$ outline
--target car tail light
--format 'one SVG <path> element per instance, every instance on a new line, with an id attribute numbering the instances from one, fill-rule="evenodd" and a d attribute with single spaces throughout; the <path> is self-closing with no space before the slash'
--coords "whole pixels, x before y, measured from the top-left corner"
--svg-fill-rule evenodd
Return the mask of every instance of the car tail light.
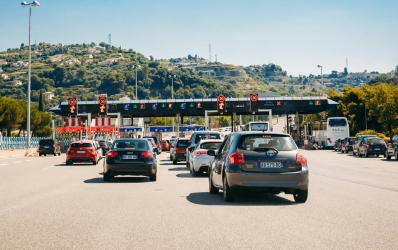
<path id="1" fill-rule="evenodd" d="M 142 152 L 141 155 L 142 156 L 146 158 L 153 158 L 153 154 L 150 152 Z"/>
<path id="2" fill-rule="evenodd" d="M 114 157 L 118 156 L 118 152 L 114 151 L 110 151 L 112 152 L 108 152 L 106 156 L 110 158 L 114 158 Z"/>
<path id="3" fill-rule="evenodd" d="M 200 150 L 196 151 L 196 156 L 200 156 L 202 154 L 207 154 L 207 151 L 205 150 Z"/>
<path id="4" fill-rule="evenodd" d="M 366 145 L 366 150 L 369 150 L 369 144 Z"/>
<path id="5" fill-rule="evenodd" d="M 307 158 L 303 155 L 301 153 L 297 153 L 296 156 L 296 165 L 307 165 Z"/>
<path id="6" fill-rule="evenodd" d="M 232 154 L 231 154 L 229 158 L 229 163 L 232 164 L 236 164 L 238 165 L 245 164 L 244 155 L 242 152 L 236 152 Z"/>

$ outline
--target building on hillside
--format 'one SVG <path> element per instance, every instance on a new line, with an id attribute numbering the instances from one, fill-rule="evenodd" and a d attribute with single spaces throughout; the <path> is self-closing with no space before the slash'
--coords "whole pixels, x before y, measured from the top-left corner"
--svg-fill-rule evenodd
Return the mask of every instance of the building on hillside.
<path id="1" fill-rule="evenodd" d="M 5 60 L 0 60 L 0 67 L 2 65 L 6 65 L 7 63 L 7 61 Z"/>
<path id="2" fill-rule="evenodd" d="M 1 74 L 1 76 L 4 80 L 8 80 L 9 78 L 10 77 L 6 74 Z"/>
<path id="3" fill-rule="evenodd" d="M 15 80 L 11 83 L 15 86 L 22 86 L 22 81 L 20 80 Z"/>
<path id="4" fill-rule="evenodd" d="M 72 58 L 68 60 L 67 61 L 66 63 L 70 65 L 72 64 L 79 63 L 81 62 L 76 58 Z"/>
<path id="5" fill-rule="evenodd" d="M 29 63 L 28 62 L 18 61 L 17 62 L 12 64 L 13 67 L 23 67 L 28 66 Z"/>
<path id="6" fill-rule="evenodd" d="M 394 78 L 395 76 L 395 71 L 393 70 L 387 73 L 386 74 L 388 78 Z"/>
<path id="7" fill-rule="evenodd" d="M 53 99 L 54 95 L 54 93 L 52 92 L 46 92 L 44 93 L 43 94 L 43 99 L 45 100 L 49 100 Z"/>
<path id="8" fill-rule="evenodd" d="M 99 62 L 98 61 L 98 65 L 110 65 L 114 63 L 114 62 L 118 62 L 118 59 L 117 59 L 111 58 L 113 59 L 106 59 L 105 61 Z"/>

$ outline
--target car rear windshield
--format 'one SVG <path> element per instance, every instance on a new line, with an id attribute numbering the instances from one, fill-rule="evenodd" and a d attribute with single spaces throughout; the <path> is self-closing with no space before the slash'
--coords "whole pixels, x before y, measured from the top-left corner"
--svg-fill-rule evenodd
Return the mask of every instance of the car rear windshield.
<path id="1" fill-rule="evenodd" d="M 123 141 L 115 141 L 113 144 L 113 148 L 116 149 L 128 149 L 145 150 L 149 150 L 149 147 L 147 141 L 143 140 L 125 140 Z"/>
<path id="2" fill-rule="evenodd" d="M 268 124 L 266 123 L 252 123 L 251 126 L 250 130 L 253 131 L 267 131 L 268 129 Z"/>
<path id="3" fill-rule="evenodd" d="M 354 142 L 355 140 L 355 138 L 348 138 L 347 141 L 350 142 Z"/>
<path id="4" fill-rule="evenodd" d="M 334 119 L 330 119 L 329 122 L 329 126 L 332 127 L 343 127 L 347 126 L 347 122 L 346 119 L 340 119 L 336 118 Z"/>
<path id="5" fill-rule="evenodd" d="M 51 146 L 55 143 L 54 142 L 53 140 L 41 140 L 39 143 L 39 144 L 45 146 L 43 145 L 47 146 Z"/>
<path id="6" fill-rule="evenodd" d="M 177 143 L 177 147 L 188 147 L 189 145 L 189 141 L 187 140 L 179 140 Z"/>
<path id="7" fill-rule="evenodd" d="M 221 142 L 208 142 L 200 144 L 200 149 L 209 149 L 218 150 L 220 145 L 221 145 Z"/>
<path id="8" fill-rule="evenodd" d="M 195 144 L 197 144 L 200 140 L 209 139 L 221 139 L 220 134 L 214 133 L 211 133 L 207 134 L 198 134 L 195 139 Z"/>
<path id="9" fill-rule="evenodd" d="M 93 147 L 92 143 L 73 143 L 72 142 L 71 147 Z"/>
<path id="10" fill-rule="evenodd" d="M 375 139 L 369 139 L 368 142 L 369 145 L 384 145 L 385 143 L 383 139 L 379 138 Z"/>
<path id="11" fill-rule="evenodd" d="M 292 138 L 288 135 L 263 134 L 252 134 L 248 135 L 242 135 L 239 142 L 238 147 L 239 149 L 251 151 L 260 151 L 266 148 L 274 148 L 280 151 L 289 151 L 298 149 L 296 145 Z"/>

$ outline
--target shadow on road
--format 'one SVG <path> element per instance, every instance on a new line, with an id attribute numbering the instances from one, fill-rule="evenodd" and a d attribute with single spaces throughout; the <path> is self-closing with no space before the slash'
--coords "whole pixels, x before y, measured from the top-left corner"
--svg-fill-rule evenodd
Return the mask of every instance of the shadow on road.
<path id="1" fill-rule="evenodd" d="M 112 178 L 110 182 L 104 182 L 102 177 L 97 177 L 99 178 L 95 178 L 84 180 L 84 183 L 142 183 L 149 182 L 149 177 L 116 177 Z"/>
<path id="2" fill-rule="evenodd" d="M 189 171 L 189 169 L 185 167 L 173 167 L 175 168 L 170 168 L 167 170 L 172 171 Z"/>
<path id="3" fill-rule="evenodd" d="M 196 177 L 191 177 L 193 176 L 189 173 L 182 173 L 175 175 L 180 178 L 206 178 L 209 176 L 206 174 L 200 174 Z M 186 170 L 188 170 L 187 168 Z"/>
<path id="4" fill-rule="evenodd" d="M 66 163 L 59 163 L 61 164 L 56 164 L 53 166 L 65 166 L 69 167 L 74 166 L 93 166 L 93 164 L 91 163 L 74 163 L 71 165 L 66 165 Z"/>
<path id="5" fill-rule="evenodd" d="M 254 206 L 281 206 L 294 205 L 299 204 L 276 195 L 263 194 L 255 193 L 240 193 L 236 194 L 235 202 L 224 202 L 221 190 L 219 195 L 214 195 L 207 192 L 191 193 L 185 198 L 190 202 L 194 204 L 200 205 L 231 206 L 245 206 L 249 205 Z"/>

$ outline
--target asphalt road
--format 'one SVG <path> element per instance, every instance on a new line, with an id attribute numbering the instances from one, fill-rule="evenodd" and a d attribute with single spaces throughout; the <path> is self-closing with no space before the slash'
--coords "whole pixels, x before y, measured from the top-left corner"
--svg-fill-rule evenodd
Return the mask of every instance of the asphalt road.
<path id="1" fill-rule="evenodd" d="M 183 163 L 174 166 L 168 160 L 168 153 L 163 152 L 158 159 L 158 177 L 156 182 L 149 182 L 147 177 L 117 177 L 110 183 L 102 183 L 102 162 L 98 165 L 65 165 L 65 155 L 11 159 L 0 159 L 0 249 L 398 249 L 398 162 L 384 160 L 380 158 L 360 158 L 327 150 L 303 151 L 308 158 L 310 169 L 310 181 L 309 198 L 306 204 L 295 204 L 292 195 L 242 195 L 233 203 L 224 203 L 221 194 L 209 195 L 206 176 L 192 178 Z"/>

